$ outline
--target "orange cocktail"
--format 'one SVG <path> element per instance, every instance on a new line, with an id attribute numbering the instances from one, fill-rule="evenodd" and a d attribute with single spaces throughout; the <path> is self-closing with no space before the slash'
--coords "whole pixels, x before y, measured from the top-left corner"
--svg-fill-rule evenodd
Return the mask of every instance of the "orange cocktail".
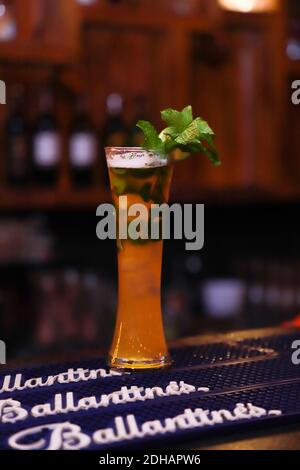
<path id="1" fill-rule="evenodd" d="M 161 307 L 161 278 L 163 247 L 162 239 L 155 240 L 151 239 L 151 229 L 148 239 L 139 238 L 134 240 L 127 232 L 127 238 L 121 239 L 118 230 L 125 195 L 126 203 L 128 208 L 135 204 L 142 204 L 148 209 L 147 224 L 151 225 L 151 204 L 165 204 L 168 200 L 172 174 L 172 168 L 168 164 L 167 159 L 162 159 L 157 155 L 139 148 L 106 148 L 113 201 L 116 209 L 117 221 L 118 271 L 118 280 L 119 286 L 117 319 L 113 341 L 110 352 L 109 366 L 132 369 L 162 368 L 170 363 L 164 332 Z M 133 217 L 127 217 L 127 225 L 132 221 Z"/>

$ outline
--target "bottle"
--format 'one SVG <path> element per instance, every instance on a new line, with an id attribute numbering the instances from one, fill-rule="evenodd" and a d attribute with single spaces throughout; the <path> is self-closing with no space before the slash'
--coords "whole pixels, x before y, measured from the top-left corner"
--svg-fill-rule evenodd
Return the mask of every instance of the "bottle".
<path id="1" fill-rule="evenodd" d="M 76 107 L 76 111 L 71 128 L 69 144 L 69 157 L 70 161 L 72 182 L 74 186 L 87 187 L 92 185 L 94 164 L 95 164 L 97 153 L 97 142 L 95 133 L 87 111 L 87 103 L 85 97 L 80 97 L 77 102 Z"/>
<path id="2" fill-rule="evenodd" d="M 38 115 L 33 132 L 33 141 L 32 146 L 34 171 L 36 180 L 40 185 L 51 186 L 55 184 L 57 180 L 60 161 L 62 155 L 61 138 L 56 117 L 54 113 L 54 99 L 53 94 L 49 91 L 44 91 L 40 96 L 38 106 Z"/>
<path id="3" fill-rule="evenodd" d="M 122 147 L 127 145 L 128 137 L 128 132 L 123 117 L 123 99 L 121 95 L 117 93 L 112 93 L 107 97 L 106 104 L 106 120 L 105 120 L 102 132 L 102 137 L 103 147 Z M 106 162 L 105 154 L 103 152 L 101 162 L 102 172 L 104 176 L 103 181 L 105 187 L 109 188 L 110 185 Z"/>
<path id="4" fill-rule="evenodd" d="M 106 103 L 107 115 L 106 120 L 104 124 L 103 131 L 103 140 L 104 146 L 112 146 L 121 147 L 126 145 L 128 137 L 127 136 L 127 129 L 123 117 L 123 99 L 121 95 L 117 93 L 111 93 L 107 98 Z"/>
<path id="5" fill-rule="evenodd" d="M 13 41 L 17 36 L 18 31 L 15 7 L 14 2 L 6 2 L 0 1 L 0 42 L 6 42 Z"/>
<path id="6" fill-rule="evenodd" d="M 139 95 L 134 99 L 135 116 L 134 120 L 131 126 L 129 133 L 129 145 L 135 147 L 140 147 L 144 141 L 144 135 L 142 131 L 136 125 L 139 120 L 148 120 L 147 103 L 145 96 Z"/>
<path id="7" fill-rule="evenodd" d="M 28 132 L 26 120 L 24 114 L 24 90 L 21 85 L 17 85 L 12 89 L 11 96 L 11 110 L 5 126 L 6 144 L 6 179 L 9 184 L 15 186 L 22 186 L 28 183 L 30 174 L 30 166 L 28 140 Z"/>
<path id="8" fill-rule="evenodd" d="M 290 0 L 288 3 L 288 36 L 287 42 L 286 51 L 288 58 L 292 61 L 300 61 L 300 9 L 299 0 Z"/>

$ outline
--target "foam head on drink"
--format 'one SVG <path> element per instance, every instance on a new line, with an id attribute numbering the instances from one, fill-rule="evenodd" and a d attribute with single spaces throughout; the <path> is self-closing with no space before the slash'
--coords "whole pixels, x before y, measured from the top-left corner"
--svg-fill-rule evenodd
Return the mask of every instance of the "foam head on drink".
<path id="1" fill-rule="evenodd" d="M 133 368 L 161 367 L 169 362 L 162 320 L 160 292 L 161 288 L 161 277 L 163 246 L 162 240 L 141 239 L 135 240 L 128 238 L 124 240 L 117 240 L 118 246 L 118 276 L 119 286 L 117 323 L 110 353 L 110 361 L 111 365 Z M 166 158 L 162 159 L 159 155 L 139 148 L 130 148 L 124 149 L 110 148 L 106 150 L 113 201 L 117 210 L 117 222 L 120 208 L 120 196 L 127 196 L 127 205 L 128 209 L 132 204 L 144 204 L 148 209 L 149 219 L 150 223 L 150 210 L 151 204 L 160 204 L 168 202 L 172 173 L 172 169 Z M 131 222 L 130 216 L 126 221 Z"/>

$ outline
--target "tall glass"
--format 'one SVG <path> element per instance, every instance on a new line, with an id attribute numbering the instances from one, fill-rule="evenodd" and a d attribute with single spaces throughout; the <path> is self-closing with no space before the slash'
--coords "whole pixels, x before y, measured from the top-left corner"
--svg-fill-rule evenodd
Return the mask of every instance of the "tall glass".
<path id="1" fill-rule="evenodd" d="M 135 369 L 144 369 L 161 368 L 171 364 L 165 338 L 161 307 L 161 279 L 163 248 L 163 239 L 152 240 L 149 232 L 149 239 L 120 239 L 119 234 L 119 218 L 124 202 L 123 196 L 127 196 L 126 204 L 128 209 L 133 204 L 143 204 L 148 210 L 148 226 L 150 227 L 150 213 L 151 204 L 160 204 L 168 202 L 169 193 L 172 175 L 172 168 L 168 163 L 167 159 L 162 159 L 157 155 L 139 148 L 106 148 L 106 152 L 113 202 L 116 208 L 117 222 L 118 270 L 118 307 L 115 331 L 109 357 L 109 365 L 116 368 Z M 127 225 L 135 218 L 128 217 Z"/>

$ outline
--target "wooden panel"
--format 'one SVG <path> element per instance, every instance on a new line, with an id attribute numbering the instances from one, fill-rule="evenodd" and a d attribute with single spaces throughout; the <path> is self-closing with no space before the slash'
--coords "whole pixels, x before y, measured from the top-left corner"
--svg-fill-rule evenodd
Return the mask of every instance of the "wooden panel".
<path id="1" fill-rule="evenodd" d="M 78 55 L 79 49 L 80 18 L 79 14 L 80 10 L 75 1 L 47 0 L 14 0 L 17 25 L 17 37 L 15 41 L 0 43 L 0 60 L 11 61 L 29 61 L 52 62 L 63 63 L 72 61 Z"/>
<path id="2" fill-rule="evenodd" d="M 239 184 L 239 171 L 238 169 L 241 155 L 238 152 L 238 147 L 236 125 L 238 117 L 238 107 L 239 103 L 236 95 L 237 87 L 236 80 L 238 76 L 237 63 L 234 53 L 235 45 L 233 40 L 227 44 L 229 54 L 225 61 L 221 60 L 214 63 L 209 62 L 211 59 L 201 56 L 201 48 L 196 47 L 194 54 L 193 76 L 190 88 L 193 92 L 192 99 L 192 104 L 195 110 L 195 114 L 204 117 L 215 131 L 217 136 L 216 144 L 222 161 L 222 166 L 215 169 L 205 156 L 200 155 L 195 159 L 194 178 L 194 186 L 217 188 L 224 187 L 233 187 Z M 199 37 L 194 40 L 198 41 Z"/>
<path id="3" fill-rule="evenodd" d="M 155 78 L 160 67 L 160 62 L 157 62 L 160 42 L 157 35 L 124 29 L 98 28 L 87 28 L 83 45 L 86 52 L 84 60 L 85 71 L 83 75 L 84 79 L 83 87 L 93 95 L 93 116 L 99 125 L 103 123 L 105 112 L 105 99 L 112 92 L 120 93 L 125 98 L 125 117 L 128 124 L 134 117 L 134 100 L 137 95 L 144 95 L 150 98 L 150 114 L 155 115 L 159 109 L 152 109 L 158 105 L 155 98 L 156 92 L 155 86 L 158 85 Z"/>
<path id="4" fill-rule="evenodd" d="M 79 43 L 79 11 L 75 1 L 47 0 L 30 0 L 32 11 L 32 17 L 34 20 L 32 32 L 31 36 L 31 40 L 41 40 L 45 46 L 50 45 L 55 45 L 70 51 L 78 49 Z"/>
<path id="5" fill-rule="evenodd" d="M 282 181 L 282 168 L 288 167 L 287 177 L 298 181 L 299 159 L 296 144 L 298 128 L 298 108 L 284 112 L 283 102 L 288 99 L 283 90 L 287 90 L 284 52 L 285 36 L 283 15 L 248 15 L 230 14 L 222 16 L 217 13 L 215 0 L 190 3 L 196 13 L 174 15 L 175 2 L 141 1 L 129 0 L 119 5 L 111 5 L 98 1 L 95 7 L 77 8 L 74 0 L 15 0 L 19 4 L 18 14 L 21 19 L 20 42 L 12 44 L 0 44 L 0 58 L 9 58 L 11 65 L 0 68 L 1 78 L 10 83 L 23 82 L 28 91 L 29 99 L 28 113 L 31 121 L 34 108 L 31 99 L 40 84 L 53 80 L 60 85 L 58 111 L 65 136 L 70 119 L 75 93 L 86 93 L 90 99 L 90 109 L 93 122 L 100 130 L 105 118 L 105 101 L 108 94 L 114 92 L 122 94 L 125 100 L 125 119 L 130 126 L 135 116 L 134 100 L 139 95 L 147 96 L 149 104 L 149 118 L 161 127 L 159 111 L 168 106 L 180 108 L 191 103 L 196 114 L 205 117 L 216 131 L 218 148 L 223 165 L 215 169 L 206 157 L 197 155 L 176 167 L 174 194 L 189 194 L 197 198 L 211 190 L 216 192 L 258 189 L 276 192 L 278 182 Z M 281 161 L 282 136 L 285 118 L 290 118 L 287 137 L 293 147 Z M 70 192 L 66 151 L 60 181 L 59 192 Z M 78 49 L 78 10 L 82 16 L 81 47 L 79 59 L 72 62 Z M 71 61 L 68 67 L 52 69 L 49 64 L 64 64 Z M 37 66 L 20 66 L 21 61 L 36 61 Z M 0 109 L 0 125 L 5 110 Z M 47 67 L 40 66 L 46 62 Z"/>
<path id="6" fill-rule="evenodd" d="M 279 73 L 280 51 L 274 38 L 269 29 L 257 29 L 253 27 L 240 29 L 237 27 L 226 32 L 226 39 L 227 59 L 218 66 L 211 64 L 207 64 L 198 57 L 198 65 L 195 65 L 195 74 L 199 92 L 195 97 L 197 113 L 205 116 L 216 131 L 218 137 L 217 144 L 223 164 L 219 169 L 212 168 L 209 163 L 204 161 L 199 164 L 199 184 L 204 184 L 210 187 L 248 187 L 255 186 L 269 188 L 274 188 L 278 181 L 281 139 L 279 117 L 282 111 L 280 90 L 283 85 L 278 78 Z M 274 54 L 269 53 L 274 49 Z"/>
<path id="7" fill-rule="evenodd" d="M 118 5 L 111 5 L 105 2 L 97 2 L 91 6 L 81 8 L 81 16 L 84 22 L 88 24 L 109 25 L 116 27 L 138 28 L 144 31 L 150 31 L 172 29 L 179 29 L 187 31 L 210 31 L 216 24 L 217 16 L 217 12 L 215 0 L 205 0 L 207 4 L 205 5 L 202 0 L 203 9 L 199 0 L 196 0 L 198 4 L 196 12 L 191 9 L 189 14 L 180 14 L 180 7 L 176 9 L 174 0 L 169 1 L 163 0 L 142 0 L 138 2 L 134 0 L 131 2 L 122 2 Z M 207 5 L 210 1 L 210 7 Z"/>

